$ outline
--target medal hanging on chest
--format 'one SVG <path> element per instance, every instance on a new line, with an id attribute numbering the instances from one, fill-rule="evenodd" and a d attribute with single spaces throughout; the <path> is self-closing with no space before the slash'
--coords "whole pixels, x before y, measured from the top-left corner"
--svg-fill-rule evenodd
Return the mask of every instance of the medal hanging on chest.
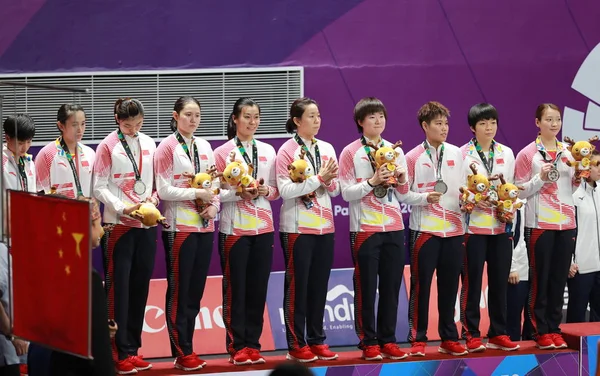
<path id="1" fill-rule="evenodd" d="M 446 183 L 442 180 L 437 180 L 434 186 L 434 191 L 439 193 L 444 194 L 448 191 L 448 187 Z"/>
<path id="2" fill-rule="evenodd" d="M 146 191 L 146 186 L 144 182 L 140 180 L 136 180 L 133 188 L 134 192 L 138 195 L 143 195 Z"/>
<path id="3" fill-rule="evenodd" d="M 432 163 L 437 167 L 435 171 L 436 175 L 436 182 L 434 186 L 434 191 L 439 193 L 444 194 L 448 191 L 448 187 L 446 183 L 442 180 L 442 165 L 445 147 L 443 143 L 442 145 L 439 154 L 438 158 L 437 163 L 438 164 L 434 163 L 433 159 L 428 142 L 424 140 L 423 146 Z"/>
<path id="4" fill-rule="evenodd" d="M 118 137 L 124 149 L 126 154 L 131 161 L 135 177 L 135 182 L 133 187 L 133 191 L 139 196 L 143 195 L 146 191 L 147 188 L 145 183 L 141 179 L 141 170 L 140 170 L 142 162 L 142 156 L 143 152 L 142 147 L 140 142 L 140 156 L 139 160 L 140 164 L 139 168 L 134 158 L 133 154 L 124 136 L 120 130 L 117 130 Z"/>
<path id="5" fill-rule="evenodd" d="M 381 185 L 379 185 L 374 187 L 373 192 L 374 196 L 378 198 L 382 198 L 386 196 L 388 190 L 384 187 Z"/>
<path id="6" fill-rule="evenodd" d="M 548 179 L 552 182 L 557 182 L 560 178 L 560 174 L 556 166 L 552 166 L 548 173 Z"/>
<path id="7" fill-rule="evenodd" d="M 376 148 L 371 144 L 367 143 L 367 141 L 364 136 L 360 138 L 365 152 L 369 160 L 373 173 L 377 173 L 376 172 L 375 164 L 376 165 L 375 161 L 370 149 L 371 147 Z M 388 201 L 392 201 L 392 191 L 380 184 L 374 187 L 373 188 L 373 195 L 379 199 L 383 198 L 388 194 Z M 383 140 L 381 144 L 383 147 Z"/>
<path id="8" fill-rule="evenodd" d="M 562 154 L 562 150 L 559 150 L 559 145 L 560 144 L 556 143 L 557 148 L 556 155 L 553 159 L 548 158 L 549 151 L 547 152 L 539 137 L 536 140 L 536 145 L 545 163 L 552 163 L 550 170 L 548 172 L 548 180 L 551 182 L 557 182 L 560 178 L 560 173 L 557 166 L 559 160 Z"/>

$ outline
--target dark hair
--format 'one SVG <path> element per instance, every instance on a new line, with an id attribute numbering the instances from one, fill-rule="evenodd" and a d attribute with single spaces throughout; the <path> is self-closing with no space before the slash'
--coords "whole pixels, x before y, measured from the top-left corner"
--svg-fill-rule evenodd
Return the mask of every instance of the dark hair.
<path id="1" fill-rule="evenodd" d="M 598 149 L 594 149 L 593 151 L 592 149 L 591 155 L 592 157 L 596 156 L 600 156 L 600 151 Z"/>
<path id="2" fill-rule="evenodd" d="M 419 110 L 417 114 L 417 118 L 419 123 L 419 127 L 422 127 L 422 122 L 429 123 L 433 120 L 441 116 L 446 117 L 450 117 L 450 111 L 445 106 L 440 103 L 436 101 L 430 101 L 423 105 Z"/>
<path id="3" fill-rule="evenodd" d="M 543 120 L 541 119 L 544 113 L 547 109 L 552 109 L 558 111 L 560 114 L 560 110 L 559 107 L 554 104 L 550 103 L 543 103 L 538 106 L 536 110 L 536 119 L 539 121 Z"/>
<path id="4" fill-rule="evenodd" d="M 138 100 L 134 98 L 119 98 L 115 103 L 114 110 L 117 120 L 124 120 L 135 117 L 139 115 L 143 117 L 144 115 L 144 109 L 142 103 Z"/>
<path id="5" fill-rule="evenodd" d="M 192 102 L 198 105 L 199 109 L 201 109 L 201 106 L 199 101 L 195 98 L 191 96 L 182 96 L 176 100 L 173 111 L 177 112 L 178 114 L 182 111 L 186 104 Z M 174 116 L 171 120 L 170 125 L 171 130 L 174 132 L 177 130 L 177 122 Z"/>
<path id="6" fill-rule="evenodd" d="M 471 128 L 475 128 L 478 122 L 485 120 L 494 120 L 498 121 L 498 113 L 496 108 L 492 105 L 488 103 L 480 103 L 471 107 L 468 113 L 468 123 Z"/>
<path id="7" fill-rule="evenodd" d="M 387 112 L 385 107 L 383 103 L 378 98 L 374 97 L 365 97 L 358 102 L 355 106 L 354 111 L 354 120 L 356 124 L 359 133 L 363 133 L 363 128 L 358 124 L 361 122 L 369 115 L 381 112 L 383 113 L 386 120 L 387 120 Z"/>
<path id="8" fill-rule="evenodd" d="M 286 363 L 281 363 L 277 365 L 269 375 L 270 376 L 314 376 L 314 373 L 310 369 L 303 365 L 299 363 L 293 362 L 284 362 Z"/>
<path id="9" fill-rule="evenodd" d="M 27 141 L 33 139 L 35 132 L 35 123 L 32 117 L 27 114 L 19 113 L 19 114 L 8 116 L 4 122 L 3 127 L 5 135 L 12 139 L 16 137 L 18 141 Z"/>
<path id="10" fill-rule="evenodd" d="M 307 97 L 303 97 L 295 100 L 292 104 L 290 108 L 290 116 L 286 122 L 286 131 L 289 133 L 295 133 L 297 129 L 297 126 L 294 121 L 294 118 L 301 118 L 305 111 L 308 106 L 312 104 L 319 106 L 313 99 Z"/>
<path id="11" fill-rule="evenodd" d="M 233 110 L 230 115 L 228 120 L 227 129 L 227 135 L 228 139 L 232 139 L 236 135 L 237 131 L 236 125 L 234 121 L 234 117 L 238 119 L 241 115 L 243 108 L 248 107 L 257 107 L 260 115 L 261 110 L 259 105 L 254 99 L 246 97 L 242 97 L 237 100 L 233 106 Z"/>
<path id="12" fill-rule="evenodd" d="M 115 121 L 117 125 L 119 124 L 117 118 L 117 110 L 120 104 L 123 100 L 124 99 L 120 98 L 118 99 L 117 99 L 113 107 L 114 113 L 114 115 Z"/>
<path id="13" fill-rule="evenodd" d="M 79 111 L 83 112 L 85 115 L 85 112 L 82 106 L 78 104 L 63 104 L 59 109 L 57 115 L 57 121 L 63 124 L 65 124 L 72 115 Z M 62 130 L 61 129 L 57 127 L 62 134 Z"/>

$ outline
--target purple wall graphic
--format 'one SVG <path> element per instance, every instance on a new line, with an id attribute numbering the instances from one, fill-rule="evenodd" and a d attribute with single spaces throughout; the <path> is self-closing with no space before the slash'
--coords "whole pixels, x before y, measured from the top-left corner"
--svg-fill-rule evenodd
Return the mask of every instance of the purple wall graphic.
<path id="1" fill-rule="evenodd" d="M 570 87 L 576 74 L 589 52 L 600 43 L 599 3 L 594 0 L 546 0 L 487 2 L 472 0 L 374 0 L 286 1 L 266 0 L 251 3 L 239 0 L 219 1 L 181 1 L 169 4 L 156 0 L 105 1 L 43 0 L 0 0 L 3 18 L 0 28 L 0 73 L 67 71 L 201 68 L 231 66 L 270 66 L 301 65 L 305 67 L 305 93 L 319 102 L 324 122 L 319 137 L 333 143 L 338 152 L 357 137 L 352 119 L 353 105 L 363 96 L 372 95 L 380 97 L 388 107 L 388 127 L 384 136 L 390 140 L 403 140 L 406 152 L 423 139 L 415 118 L 416 110 L 427 100 L 439 100 L 452 110 L 450 142 L 461 145 L 471 136 L 465 118 L 470 106 L 481 101 L 492 102 L 500 111 L 500 127 L 497 138 L 517 152 L 535 137 L 534 110 L 540 102 L 552 102 L 584 112 L 589 100 Z M 348 218 L 340 214 L 336 218 L 337 233 L 335 267 L 351 267 L 348 237 Z M 159 250 L 155 276 L 164 276 L 164 260 Z M 275 251 L 274 270 L 283 270 L 283 258 L 280 251 Z M 211 274 L 219 274 L 218 259 L 214 256 Z M 277 149 L 285 140 L 269 140 Z M 333 204 L 346 207 L 340 197 Z"/>

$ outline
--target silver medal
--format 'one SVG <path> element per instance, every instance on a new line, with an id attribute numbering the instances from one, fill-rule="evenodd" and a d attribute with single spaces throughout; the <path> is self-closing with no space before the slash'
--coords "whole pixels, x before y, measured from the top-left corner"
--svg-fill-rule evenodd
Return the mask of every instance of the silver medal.
<path id="1" fill-rule="evenodd" d="M 434 191 L 440 193 L 444 194 L 447 192 L 448 188 L 447 184 L 443 181 L 442 180 L 438 180 L 435 184 L 434 189 Z"/>
<path id="2" fill-rule="evenodd" d="M 373 192 L 374 196 L 378 198 L 382 198 L 386 196 L 387 192 L 387 189 L 384 187 L 380 185 L 379 185 L 375 187 L 374 186 Z"/>
<path id="3" fill-rule="evenodd" d="M 146 190 L 146 186 L 145 183 L 140 180 L 136 180 L 136 181 L 133 188 L 134 192 L 138 195 L 140 195 L 144 194 Z"/>
<path id="4" fill-rule="evenodd" d="M 557 168 L 553 166 L 549 171 L 548 173 L 548 177 L 549 181 L 554 182 L 558 181 L 560 177 L 560 174 Z"/>

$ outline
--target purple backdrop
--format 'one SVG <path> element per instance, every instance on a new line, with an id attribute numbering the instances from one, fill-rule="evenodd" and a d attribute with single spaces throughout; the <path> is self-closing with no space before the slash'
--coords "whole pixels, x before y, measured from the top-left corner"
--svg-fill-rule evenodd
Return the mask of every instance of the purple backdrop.
<path id="1" fill-rule="evenodd" d="M 391 140 L 402 139 L 406 152 L 423 139 L 415 118 L 416 110 L 427 100 L 439 100 L 452 110 L 450 142 L 461 145 L 470 137 L 465 115 L 470 105 L 488 100 L 499 108 L 501 119 L 497 139 L 517 151 L 535 137 L 534 110 L 539 103 L 547 101 L 584 111 L 589 100 L 570 88 L 572 81 L 585 58 L 600 41 L 600 3 L 596 0 L 544 0 L 488 2 L 473 0 L 374 0 L 286 1 L 268 0 L 249 2 L 239 0 L 217 1 L 181 1 L 170 4 L 157 0 L 104 1 L 44 0 L 0 0 L 3 18 L 0 24 L 0 73 L 44 71 L 64 71 L 199 68 L 227 66 L 301 65 L 305 67 L 305 93 L 319 102 L 324 124 L 319 137 L 333 143 L 338 151 L 357 137 L 352 119 L 353 104 L 363 96 L 376 95 L 388 106 L 388 128 L 384 136 Z M 335 220 L 337 229 L 335 267 L 351 267 L 348 237 L 348 218 L 338 215 Z M 164 260 L 160 247 L 154 277 L 164 276 Z M 283 270 L 282 253 L 275 251 L 274 270 Z M 214 256 L 211 274 L 219 274 L 218 259 Z M 272 140 L 273 147 L 278 148 L 284 140 Z M 346 206 L 339 198 L 333 204 Z"/>

